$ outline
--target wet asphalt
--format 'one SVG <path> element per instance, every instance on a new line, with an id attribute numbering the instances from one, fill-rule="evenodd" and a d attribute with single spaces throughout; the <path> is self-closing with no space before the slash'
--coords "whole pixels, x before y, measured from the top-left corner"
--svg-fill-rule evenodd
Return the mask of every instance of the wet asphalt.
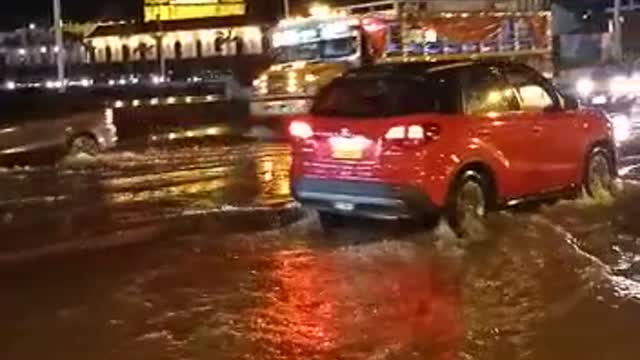
<path id="1" fill-rule="evenodd" d="M 400 223 L 356 222 L 329 237 L 321 232 L 315 215 L 292 203 L 288 187 L 289 148 L 284 144 L 226 143 L 200 143 L 103 154 L 97 158 L 73 158 L 55 166 L 0 169 L 0 359 L 61 359 L 494 359 L 587 360 L 640 358 L 640 212 L 640 170 L 628 169 L 624 189 L 613 199 L 563 201 L 533 209 L 507 211 L 492 215 L 476 237 L 460 241 L 443 224 L 429 230 Z"/>

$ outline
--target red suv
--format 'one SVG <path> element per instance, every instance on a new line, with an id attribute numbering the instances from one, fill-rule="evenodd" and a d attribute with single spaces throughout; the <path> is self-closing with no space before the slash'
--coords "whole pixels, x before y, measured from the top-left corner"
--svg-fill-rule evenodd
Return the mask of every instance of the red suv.
<path id="1" fill-rule="evenodd" d="M 468 220 L 479 220 L 490 210 L 525 200 L 558 195 L 584 187 L 591 194 L 597 188 L 609 190 L 616 175 L 616 153 L 609 120 L 597 110 L 579 109 L 576 102 L 564 97 L 540 74 L 525 65 L 500 62 L 452 62 L 448 63 L 422 63 L 382 64 L 353 70 L 320 91 L 310 114 L 293 119 L 288 126 L 293 139 L 292 191 L 296 199 L 304 205 L 318 210 L 324 227 L 333 227 L 346 216 L 358 216 L 382 219 L 419 218 L 433 213 L 446 215 L 451 225 L 460 235 L 464 235 Z"/>

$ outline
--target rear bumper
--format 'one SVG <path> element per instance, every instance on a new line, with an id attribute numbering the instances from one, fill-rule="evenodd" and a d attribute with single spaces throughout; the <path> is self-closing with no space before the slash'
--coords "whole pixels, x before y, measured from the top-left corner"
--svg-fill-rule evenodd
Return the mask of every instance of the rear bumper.
<path id="1" fill-rule="evenodd" d="M 305 206 L 316 210 L 344 215 L 390 220 L 397 219 L 418 218 L 439 212 L 440 208 L 436 207 L 426 194 L 418 188 L 411 186 L 399 186 L 368 182 L 352 181 L 324 180 L 303 178 L 292 182 L 292 191 L 294 198 Z"/>

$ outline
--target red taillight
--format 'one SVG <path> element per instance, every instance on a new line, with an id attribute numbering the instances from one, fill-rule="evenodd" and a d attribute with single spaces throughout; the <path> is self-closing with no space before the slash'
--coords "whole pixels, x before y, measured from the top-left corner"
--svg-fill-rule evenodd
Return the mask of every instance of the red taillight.
<path id="1" fill-rule="evenodd" d="M 303 139 L 308 139 L 314 135 L 313 131 L 310 125 L 303 121 L 292 121 L 289 126 L 289 132 L 291 136 Z"/>
<path id="2" fill-rule="evenodd" d="M 419 125 L 412 125 L 407 128 L 407 138 L 411 140 L 421 140 L 425 139 L 425 131 L 423 127 Z"/>
<path id="3" fill-rule="evenodd" d="M 385 139 L 390 140 L 400 140 L 405 139 L 406 133 L 406 127 L 404 126 L 396 126 L 388 130 L 385 136 Z"/>
<path id="4" fill-rule="evenodd" d="M 440 135 L 440 127 L 435 124 L 429 124 L 423 125 L 396 126 L 389 129 L 385 135 L 385 139 L 393 142 L 412 143 L 421 143 L 425 141 L 438 139 Z"/>

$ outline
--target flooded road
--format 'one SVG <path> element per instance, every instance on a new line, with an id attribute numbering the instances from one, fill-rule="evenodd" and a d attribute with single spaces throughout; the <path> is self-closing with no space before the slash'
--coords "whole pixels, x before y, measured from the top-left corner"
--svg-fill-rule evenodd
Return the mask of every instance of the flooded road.
<path id="1" fill-rule="evenodd" d="M 287 184 L 288 150 L 284 145 L 239 144 L 156 150 L 138 154 L 111 154 L 89 162 L 74 160 L 59 168 L 6 170 L 2 175 L 0 206 L 3 216 L 1 251 L 7 254 L 20 247 L 32 248 L 80 237 L 85 244 L 108 236 L 111 240 L 137 232 L 151 233 L 152 240 L 104 250 L 0 266 L 0 358 L 5 359 L 435 359 L 639 359 L 638 335 L 640 328 L 640 191 L 635 170 L 630 171 L 624 192 L 615 200 L 590 201 L 583 199 L 563 202 L 534 211 L 509 211 L 490 217 L 483 239 L 457 240 L 444 225 L 428 231 L 399 224 L 360 222 L 329 238 L 320 232 L 315 214 L 305 213 L 290 204 Z"/>
<path id="2" fill-rule="evenodd" d="M 222 214 L 225 221 L 234 217 L 245 218 L 248 213 L 254 214 L 281 207 L 291 202 L 288 186 L 289 150 L 285 145 L 256 146 L 242 143 L 232 145 L 192 142 L 183 146 L 167 146 L 149 149 L 142 152 L 122 152 L 104 155 L 96 159 L 83 157 L 67 159 L 63 164 L 46 168 L 0 169 L 0 224 L 5 238 L 0 243 L 0 261 L 3 253 L 64 243 L 70 239 L 87 240 L 151 226 L 167 224 L 173 220 Z"/>

